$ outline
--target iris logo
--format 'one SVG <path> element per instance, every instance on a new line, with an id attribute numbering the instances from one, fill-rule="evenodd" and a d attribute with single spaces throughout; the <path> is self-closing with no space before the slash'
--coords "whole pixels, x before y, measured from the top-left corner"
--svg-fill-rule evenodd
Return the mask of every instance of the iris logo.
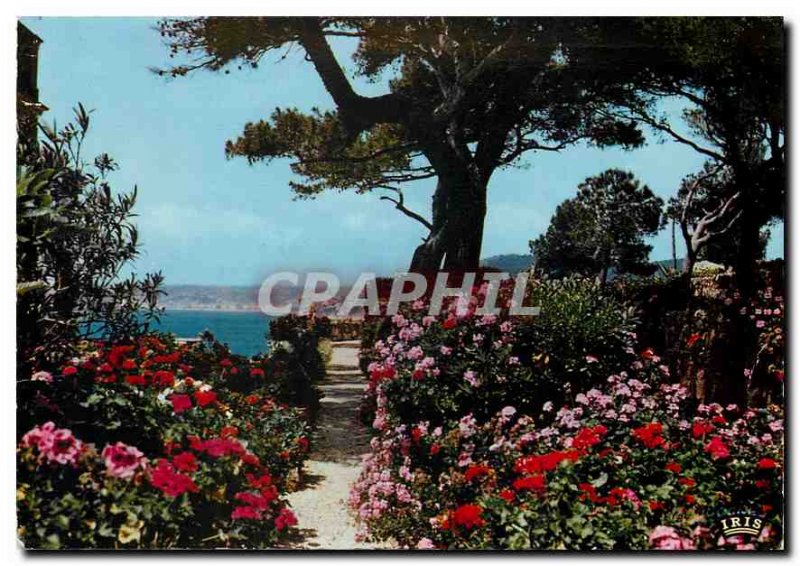
<path id="1" fill-rule="evenodd" d="M 761 530 L 763 525 L 763 521 L 760 517 L 745 515 L 739 516 L 731 516 L 723 519 L 720 521 L 722 532 L 725 537 L 744 534 L 748 535 L 757 536 Z"/>

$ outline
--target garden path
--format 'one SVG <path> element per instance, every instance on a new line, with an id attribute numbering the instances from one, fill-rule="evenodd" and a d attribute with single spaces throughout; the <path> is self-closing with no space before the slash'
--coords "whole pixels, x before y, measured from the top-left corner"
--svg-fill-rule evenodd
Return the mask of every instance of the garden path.
<path id="1" fill-rule="evenodd" d="M 358 366 L 359 341 L 333 342 L 332 356 L 325 379 L 320 386 L 323 394 L 317 420 L 317 428 L 310 457 L 305 466 L 302 484 L 299 490 L 289 494 L 288 500 L 298 519 L 298 534 L 288 547 L 294 549 L 365 549 L 374 548 L 355 541 L 356 528 L 348 510 L 347 503 L 350 487 L 357 478 L 360 469 L 361 455 L 369 451 L 370 433 L 358 420 L 358 410 L 365 382 Z"/>

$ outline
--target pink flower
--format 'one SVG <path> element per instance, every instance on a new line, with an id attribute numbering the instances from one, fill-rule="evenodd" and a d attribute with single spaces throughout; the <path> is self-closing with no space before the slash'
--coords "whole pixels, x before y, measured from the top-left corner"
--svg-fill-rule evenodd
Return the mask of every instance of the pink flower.
<path id="1" fill-rule="evenodd" d="M 417 543 L 416 548 L 421 550 L 434 549 L 436 548 L 433 542 L 428 537 L 423 538 Z"/>
<path id="2" fill-rule="evenodd" d="M 654 528 L 649 535 L 649 541 L 652 547 L 658 550 L 695 550 L 695 545 L 689 538 L 682 538 L 673 527 L 660 525 Z"/>
<path id="3" fill-rule="evenodd" d="M 41 458 L 51 463 L 75 465 L 79 456 L 83 449 L 83 443 L 75 437 L 69 429 L 56 429 L 54 422 L 48 422 L 40 427 L 35 427 L 23 436 L 22 441 L 25 446 L 37 448 Z"/>
<path id="4" fill-rule="evenodd" d="M 147 461 L 142 452 L 132 446 L 128 446 L 121 442 L 111 445 L 106 445 L 101 454 L 105 461 L 107 472 L 111 476 L 123 479 L 128 479 L 132 478 L 138 468 L 144 468 Z"/>
<path id="5" fill-rule="evenodd" d="M 40 371 L 33 374 L 31 378 L 32 381 L 42 381 L 48 383 L 53 383 L 53 377 L 51 373 L 44 371 Z"/>
<path id="6" fill-rule="evenodd" d="M 463 375 L 464 380 L 472 386 L 472 387 L 476 387 L 480 385 L 480 382 L 476 375 L 474 371 L 468 369 Z"/>

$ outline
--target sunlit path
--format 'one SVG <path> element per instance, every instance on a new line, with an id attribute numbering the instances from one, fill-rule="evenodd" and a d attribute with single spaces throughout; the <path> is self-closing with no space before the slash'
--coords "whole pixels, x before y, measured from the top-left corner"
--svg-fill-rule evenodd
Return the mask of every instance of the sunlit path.
<path id="1" fill-rule="evenodd" d="M 289 543 L 291 548 L 306 549 L 367 549 L 373 546 L 355 542 L 356 528 L 347 508 L 347 500 L 350 487 L 358 475 L 361 456 L 369 451 L 369 431 L 358 422 L 358 410 L 365 379 L 358 368 L 358 341 L 334 342 L 334 348 L 326 379 L 320 388 L 323 393 L 312 454 L 305 466 L 301 488 L 287 497 L 298 519 L 298 537 Z"/>

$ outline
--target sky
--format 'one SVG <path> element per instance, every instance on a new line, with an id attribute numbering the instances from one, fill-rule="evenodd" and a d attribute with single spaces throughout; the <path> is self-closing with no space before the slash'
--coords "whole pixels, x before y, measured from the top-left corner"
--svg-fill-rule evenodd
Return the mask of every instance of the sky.
<path id="1" fill-rule="evenodd" d="M 93 112 L 86 154 L 109 153 L 121 166 L 110 178 L 114 190 L 127 191 L 137 185 L 139 197 L 135 207 L 143 252 L 132 268 L 139 273 L 162 270 L 168 284 L 259 285 L 268 274 L 288 270 L 330 270 L 349 280 L 362 271 L 389 274 L 407 267 L 414 249 L 424 235 L 424 228 L 379 199 L 380 194 L 358 195 L 348 192 L 328 192 L 311 201 L 294 201 L 289 182 L 294 178 L 287 159 L 250 166 L 244 158 L 229 160 L 224 155 L 224 141 L 237 137 L 246 123 L 265 118 L 277 107 L 333 109 L 333 103 L 311 65 L 298 49 L 285 60 L 267 59 L 257 69 L 231 70 L 230 74 L 201 72 L 180 79 L 166 79 L 149 71 L 169 64 L 168 52 L 154 26 L 157 20 L 142 18 L 23 18 L 24 23 L 42 39 L 39 62 L 39 98 L 49 108 L 42 119 L 62 125 L 70 120 L 78 101 Z M 691 148 L 650 135 L 647 146 L 631 151 L 576 146 L 559 153 L 528 153 L 519 167 L 496 172 L 490 183 L 482 256 L 528 252 L 528 242 L 545 230 L 558 203 L 574 196 L 578 183 L 611 167 L 628 169 L 665 200 L 675 193 L 683 176 L 701 169 L 703 158 Z M 361 95 L 381 94 L 386 87 L 355 78 L 349 58 L 354 43 L 342 38 L 332 45 Z M 434 182 L 420 182 L 405 188 L 406 205 L 428 216 Z M 671 234 L 666 230 L 650 240 L 653 260 L 671 258 Z M 766 255 L 783 257 L 783 225 L 775 227 Z M 680 106 L 673 104 L 666 108 L 679 119 Z M 682 241 L 678 238 L 678 256 L 682 256 Z"/>

